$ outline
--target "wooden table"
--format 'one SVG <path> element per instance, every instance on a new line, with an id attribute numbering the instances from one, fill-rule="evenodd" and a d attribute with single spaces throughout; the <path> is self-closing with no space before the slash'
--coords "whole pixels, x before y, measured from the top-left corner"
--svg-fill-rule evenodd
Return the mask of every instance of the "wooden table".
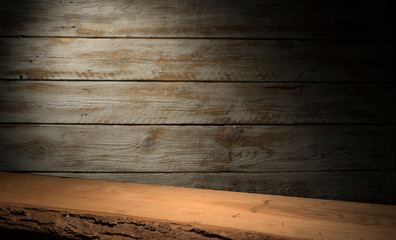
<path id="1" fill-rule="evenodd" d="M 396 239 L 396 206 L 301 198 L 234 192 L 184 188 L 95 180 L 76 179 L 12 173 L 0 173 L 0 228 L 45 232 L 71 238 L 128 239 L 205 239 L 209 238 L 220 239 L 385 239 Z"/>

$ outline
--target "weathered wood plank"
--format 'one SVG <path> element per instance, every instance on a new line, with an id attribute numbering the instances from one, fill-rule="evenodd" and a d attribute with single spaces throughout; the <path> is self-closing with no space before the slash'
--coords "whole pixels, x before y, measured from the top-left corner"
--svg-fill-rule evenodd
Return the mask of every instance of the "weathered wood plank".
<path id="1" fill-rule="evenodd" d="M 93 214 L 130 217 L 165 222 L 183 223 L 189 225 L 204 224 L 211 227 L 236 229 L 249 232 L 255 232 L 288 238 L 299 239 L 393 239 L 396 232 L 395 220 L 396 212 L 396 207 L 381 205 L 286 197 L 267 195 L 183 188 L 126 183 L 74 179 L 70 179 L 18 174 L 0 173 L 0 202 L 34 209 L 44 208 L 65 211 L 80 211 Z M 2 207 L 6 221 L 11 218 L 9 213 L 14 208 Z M 92 232 L 88 224 L 80 226 L 87 228 L 86 235 Z M 38 215 L 32 214 L 26 214 L 27 219 L 34 218 Z M 76 228 L 72 221 L 72 229 Z"/>
<path id="2" fill-rule="evenodd" d="M 53 208 L 45 206 L 36 206 L 23 204 L 7 203 L 0 202 L 0 233 L 3 236 L 11 236 L 15 239 L 55 239 L 59 240 L 82 239 L 117 240 L 146 239 L 164 240 L 175 239 L 184 240 L 188 239 L 195 240 L 208 240 L 208 238 L 225 239 L 256 240 L 286 240 L 286 238 L 280 237 L 276 237 L 261 233 L 245 231 L 234 229 L 204 226 L 199 224 L 189 224 L 164 221 L 142 219 L 134 217 L 116 215 L 103 213 Z"/>
<path id="3" fill-rule="evenodd" d="M 55 1 L 47 0 L 33 0 L 28 1 L 2 1 L 2 8 L 0 9 L 1 35 L 65 36 L 80 36 L 123 37 L 127 36 L 140 37 L 222 37 L 253 38 L 271 38 L 348 39 L 388 39 L 394 37 L 394 1 L 322 1 L 306 0 L 302 1 L 250 0 L 246 1 L 226 0 L 171 0 L 162 0 L 158 1 L 142 0 L 127 1 L 123 0 L 106 1 L 92 0 Z"/>
<path id="4" fill-rule="evenodd" d="M 292 171 L 381 170 L 394 170 L 396 126 L 217 126 L 113 126 L 11 125 L 0 125 L 0 171 L 67 171 L 100 172 L 227 172 L 231 171 L 244 172 Z"/>
<path id="5" fill-rule="evenodd" d="M 227 173 L 72 173 L 38 172 L 35 174 L 78 178 L 97 179 L 160 185 L 221 190 L 289 196 L 340 200 L 349 201 L 355 201 L 388 204 L 396 204 L 396 173 L 391 171 L 358 171 L 340 172 L 336 171 L 324 172 L 296 172 L 240 173 L 231 172 Z"/>
<path id="6" fill-rule="evenodd" d="M 116 80 L 167 80 L 244 81 L 297 82 L 301 81 L 328 82 L 340 81 L 357 82 L 394 82 L 394 44 L 389 42 L 345 41 L 270 41 L 248 40 L 220 40 L 184 39 L 90 39 L 68 38 L 0 38 L 0 79 L 21 79 Z"/>
<path id="7" fill-rule="evenodd" d="M 263 83 L 230 83 L 142 82 L 95 82 L 39 81 L 0 81 L 0 122 L 51 123 L 91 123 L 146 124 L 263 124 L 360 123 L 395 123 L 396 96 L 394 84 L 328 84 L 306 83 L 295 84 Z"/>

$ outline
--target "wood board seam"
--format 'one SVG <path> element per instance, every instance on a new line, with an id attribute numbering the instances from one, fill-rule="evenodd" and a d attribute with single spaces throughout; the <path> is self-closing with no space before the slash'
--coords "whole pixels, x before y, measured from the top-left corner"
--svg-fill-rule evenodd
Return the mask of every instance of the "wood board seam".
<path id="1" fill-rule="evenodd" d="M 384 81 L 375 81 L 377 82 L 369 81 L 356 81 L 352 82 L 348 81 L 295 81 L 259 81 L 251 80 L 247 81 L 233 80 L 154 80 L 150 79 L 132 80 L 123 80 L 111 79 L 107 80 L 101 79 L 89 79 L 91 80 L 83 79 L 31 79 L 23 78 L 21 79 L 0 79 L 0 82 L 39 82 L 75 82 L 98 83 L 103 83 L 107 82 L 110 83 L 200 83 L 217 84 L 221 83 L 238 84 L 247 84 L 251 83 L 254 84 L 359 84 L 382 85 L 396 85 L 396 82 Z"/>
<path id="2" fill-rule="evenodd" d="M 236 173 L 241 174 L 252 174 L 258 173 L 256 174 L 269 173 L 321 173 L 319 172 L 333 173 L 337 172 L 342 173 L 347 172 L 345 173 L 352 172 L 356 173 L 361 172 L 396 172 L 396 169 L 380 169 L 376 170 L 368 169 L 360 169 L 352 170 L 348 169 L 344 170 L 329 170 L 303 171 L 305 170 L 298 171 L 288 170 L 284 171 L 278 170 L 280 171 L 182 171 L 184 172 L 178 171 L 146 171 L 142 172 L 130 171 L 90 171 L 5 171 L 3 172 L 20 173 L 72 173 L 95 174 L 107 174 L 105 173 L 114 174 L 134 174 L 138 173 L 138 174 L 142 173 L 157 174 L 183 174 L 187 173 L 198 174 L 205 174 L 209 173 L 220 174 L 225 174 L 229 173 L 232 174 Z"/>
<path id="3" fill-rule="evenodd" d="M 195 127 L 204 126 L 215 126 L 219 127 L 226 126 L 237 126 L 241 127 L 246 126 L 252 127 L 250 126 L 384 126 L 382 127 L 396 126 L 396 122 L 394 123 L 289 123 L 267 123 L 263 124 L 251 123 L 227 123 L 223 124 L 195 123 L 134 123 L 73 123 L 68 123 L 46 122 L 0 122 L 0 126 L 13 125 L 34 125 L 57 126 L 132 126 L 130 127 L 137 126 L 178 126 L 182 127 L 187 126 Z"/>
<path id="4" fill-rule="evenodd" d="M 167 37 L 161 37 L 133 36 L 82 36 L 74 36 L 52 35 L 0 35 L 0 38 L 62 38 L 79 39 L 77 38 L 86 39 L 142 39 L 142 40 L 146 39 L 151 40 L 149 39 L 167 40 L 165 39 L 184 40 L 245 40 L 251 40 L 266 41 L 264 40 L 273 41 L 343 41 L 352 42 L 356 41 L 361 42 L 394 42 L 394 38 L 285 38 L 263 37 L 209 37 L 179 37 L 175 36 Z"/>

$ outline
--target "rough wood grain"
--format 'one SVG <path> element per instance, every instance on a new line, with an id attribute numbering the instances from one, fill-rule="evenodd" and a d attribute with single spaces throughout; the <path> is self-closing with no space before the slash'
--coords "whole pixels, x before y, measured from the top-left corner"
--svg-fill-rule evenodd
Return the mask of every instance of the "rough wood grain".
<path id="1" fill-rule="evenodd" d="M 40 172 L 36 172 L 36 174 L 66 177 L 107 180 L 171 186 L 208 189 L 279 195 L 288 196 L 301 197 L 364 202 L 396 205 L 396 173 L 391 171 L 351 171 L 305 172 L 292 171 L 288 172 L 245 173 L 230 172 L 224 173 L 115 173 L 94 173 Z"/>
<path id="2" fill-rule="evenodd" d="M 243 83 L 228 83 L 130 82 L 118 82 L 16 81 L 0 81 L 0 108 L 1 122 L 47 123 L 91 123 L 128 124 L 269 124 L 366 123 L 395 123 L 396 95 L 394 94 L 396 85 L 392 84 L 326 84 L 304 83 L 297 84 Z"/>
<path id="3" fill-rule="evenodd" d="M 171 0 L 152 1 L 148 0 L 116 0 L 112 1 L 94 0 L 53 1 L 49 0 L 31 0 L 29 1 L 1 1 L 0 18 L 1 25 L 0 34 L 5 35 L 59 36 L 146 37 L 196 37 L 255 38 L 352 39 L 389 39 L 394 37 L 394 1 L 322 1 L 306 0 L 302 1 L 250 0 L 245 1 L 227 0 Z"/>
<path id="4" fill-rule="evenodd" d="M 59 178 L 17 174 L 0 173 L 0 202 L 11 204 L 28 205 L 33 205 L 51 209 L 63 209 L 87 212 L 110 214 L 114 216 L 126 216 L 151 220 L 189 224 L 203 224 L 213 227 L 236 229 L 249 232 L 254 231 L 261 233 L 288 238 L 317 239 L 392 239 L 396 233 L 396 207 L 381 205 L 285 197 L 257 194 L 242 193 L 148 185 L 88 180 Z"/>
<path id="5" fill-rule="evenodd" d="M 390 170 L 395 169 L 395 157 L 396 127 L 392 126 L 200 126 L 109 126 L 15 125 L 0 125 L 0 169 L 4 171 L 72 171 L 95 172 L 233 172 L 301 171 Z"/>
<path id="6" fill-rule="evenodd" d="M 232 229 L 216 228 L 194 224 L 194 225 L 160 221 L 136 219 L 136 218 L 124 216 L 113 216 L 109 214 L 97 213 L 87 213 L 87 211 L 63 210 L 53 208 L 4 203 L 0 203 L 0 234 L 6 230 L 13 230 L 12 235 L 5 235 L 15 237 L 15 231 L 20 234 L 21 231 L 29 234 L 23 239 L 55 239 L 62 240 L 81 239 L 92 240 L 96 239 L 107 240 L 113 240 L 150 239 L 161 240 L 178 239 L 183 240 L 188 239 L 197 240 L 218 239 L 229 240 L 233 239 L 254 240 L 285 240 L 286 238 L 275 237 L 255 232 L 245 232 Z M 34 238 L 30 237 L 33 234 L 41 234 Z M 47 238 L 42 237 L 44 234 Z"/>
<path id="7" fill-rule="evenodd" d="M 230 81 L 305 82 L 309 81 L 316 82 L 394 82 L 394 44 L 390 42 L 372 41 L 271 41 L 249 40 L 213 40 L 191 39 L 91 39 L 69 38 L 0 38 L 0 79 L 58 79 L 81 80 L 183 80 L 216 81 L 223 80 Z"/>

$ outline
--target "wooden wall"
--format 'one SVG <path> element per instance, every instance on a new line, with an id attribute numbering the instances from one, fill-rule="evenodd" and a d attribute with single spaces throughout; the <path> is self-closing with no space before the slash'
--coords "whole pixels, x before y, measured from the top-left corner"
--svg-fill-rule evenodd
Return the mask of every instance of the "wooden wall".
<path id="1" fill-rule="evenodd" d="M 244 1 L 222 0 L 99 0 L 60 0 L 0 1 L 0 170 L 64 176 L 275 194 L 295 196 L 396 204 L 396 117 L 394 24 L 395 16 L 394 2 L 382 0 L 377 1 L 251 0 Z"/>

